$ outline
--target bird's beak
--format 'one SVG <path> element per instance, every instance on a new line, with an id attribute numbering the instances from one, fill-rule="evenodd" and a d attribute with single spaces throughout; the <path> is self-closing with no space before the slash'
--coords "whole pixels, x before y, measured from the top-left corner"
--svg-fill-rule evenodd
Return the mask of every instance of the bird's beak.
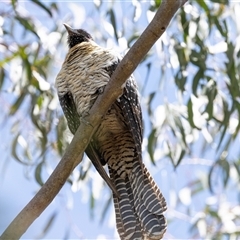
<path id="1" fill-rule="evenodd" d="M 63 24 L 68 32 L 69 35 L 78 34 L 77 30 L 70 27 L 68 24 L 65 23 Z"/>

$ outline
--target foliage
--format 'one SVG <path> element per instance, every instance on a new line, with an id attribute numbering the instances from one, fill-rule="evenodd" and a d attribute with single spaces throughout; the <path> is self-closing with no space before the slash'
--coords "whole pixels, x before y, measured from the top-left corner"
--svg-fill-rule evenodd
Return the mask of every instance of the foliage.
<path id="1" fill-rule="evenodd" d="M 164 194 L 168 191 L 176 193 L 176 201 L 170 194 L 168 215 L 169 221 L 169 238 L 182 236 L 170 229 L 184 220 L 188 222 L 187 234 L 189 238 L 205 238 L 214 239 L 238 236 L 240 232 L 239 219 L 239 181 L 240 172 L 238 147 L 240 123 L 240 106 L 239 102 L 240 90 L 240 26 L 237 20 L 240 4 L 225 0 L 219 1 L 205 1 L 197 0 L 189 3 L 178 13 L 162 38 L 140 65 L 135 75 L 139 83 L 143 101 L 145 130 L 144 147 L 144 156 L 160 169 L 165 165 L 171 175 L 174 168 L 176 178 L 180 170 L 185 166 L 194 171 L 186 178 L 181 177 L 182 185 L 175 190 L 168 182 L 169 189 L 163 189 Z M 52 164 L 57 163 L 51 159 L 60 159 L 71 137 L 59 106 L 54 85 L 54 80 L 66 52 L 66 34 L 62 26 L 63 20 L 59 21 L 59 16 L 67 22 L 69 18 L 63 9 L 67 6 L 72 11 L 76 21 L 75 26 L 87 20 L 84 25 L 95 38 L 99 44 L 115 48 L 122 52 L 127 50 L 139 36 L 160 4 L 158 0 L 146 4 L 140 1 L 107 3 L 103 1 L 95 1 L 95 5 L 89 3 L 81 19 L 76 12 L 84 10 L 75 4 L 47 3 L 43 1 L 34 1 L 26 4 L 13 0 L 8 3 L 1 3 L 0 26 L 0 99 L 3 110 L 1 121 L 6 127 L 5 134 L 13 133 L 8 141 L 12 143 L 10 153 L 15 160 L 34 169 L 36 181 L 41 184 L 45 181 Z M 80 181 L 92 181 L 93 170 L 87 159 L 68 180 L 74 186 Z M 89 191 L 90 209 L 94 216 L 96 196 L 92 187 Z M 109 197 L 102 213 L 103 219 L 110 202 Z M 40 15 L 35 16 L 28 10 L 34 8 Z M 49 220 L 51 224 L 56 214 Z"/>

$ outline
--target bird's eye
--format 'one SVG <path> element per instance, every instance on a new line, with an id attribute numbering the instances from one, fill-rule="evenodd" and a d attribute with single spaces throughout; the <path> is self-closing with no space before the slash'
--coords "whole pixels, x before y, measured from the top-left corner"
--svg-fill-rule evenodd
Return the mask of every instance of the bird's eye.
<path id="1" fill-rule="evenodd" d="M 97 95 L 102 94 L 104 90 L 104 87 L 101 87 L 97 89 L 95 93 Z"/>

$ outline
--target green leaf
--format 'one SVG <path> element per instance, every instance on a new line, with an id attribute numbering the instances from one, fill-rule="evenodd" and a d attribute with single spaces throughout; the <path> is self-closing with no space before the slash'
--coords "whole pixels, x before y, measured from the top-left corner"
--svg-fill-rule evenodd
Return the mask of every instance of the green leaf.
<path id="1" fill-rule="evenodd" d="M 202 130 L 196 126 L 193 119 L 193 109 L 192 102 L 191 98 L 190 98 L 187 105 L 188 113 L 188 118 L 189 124 L 190 124 L 192 128 L 197 128 L 195 129 Z"/>
<path id="2" fill-rule="evenodd" d="M 177 40 L 174 46 L 175 49 L 177 54 L 179 63 L 180 63 L 181 68 L 182 72 L 184 70 L 186 70 L 186 68 L 188 64 L 188 63 L 185 50 L 186 50 L 186 48 L 181 46 L 180 42 L 178 41 Z"/>
<path id="3" fill-rule="evenodd" d="M 234 110 L 234 104 L 230 110 L 228 110 L 228 102 L 223 98 L 222 97 L 223 106 L 224 118 L 220 126 L 220 128 L 224 128 L 221 131 L 221 135 L 217 148 L 218 151 L 224 138 L 228 127 L 229 125 L 229 123 L 230 117 Z"/>
<path id="4" fill-rule="evenodd" d="M 127 44 L 130 49 L 132 43 L 133 42 L 138 39 L 140 35 L 136 33 L 132 34 L 134 35 L 130 35 L 132 36 L 128 39 Z"/>
<path id="5" fill-rule="evenodd" d="M 51 216 L 47 222 L 46 226 L 44 228 L 43 232 L 46 234 L 52 225 L 57 215 L 57 212 L 54 212 Z"/>
<path id="6" fill-rule="evenodd" d="M 191 186 L 191 193 L 193 197 L 194 195 L 201 192 L 204 188 L 203 189 L 203 184 L 201 180 L 198 179 L 188 184 Z"/>
<path id="7" fill-rule="evenodd" d="M 168 155 L 167 155 L 170 159 L 172 164 L 174 167 L 175 169 L 175 164 L 174 160 L 171 146 L 169 142 L 170 141 L 166 141 L 167 147 L 169 151 Z"/>
<path id="8" fill-rule="evenodd" d="M 100 222 L 103 223 L 105 217 L 108 210 L 111 205 L 112 201 L 112 196 L 113 195 L 109 194 L 109 197 L 104 206 L 102 212 Z"/>
<path id="9" fill-rule="evenodd" d="M 175 170 L 181 162 L 181 161 L 183 158 L 186 152 L 184 149 L 182 149 L 180 154 L 178 158 L 175 162 L 174 165 Z"/>
<path id="10" fill-rule="evenodd" d="M 20 135 L 20 134 L 19 132 L 13 140 L 12 145 L 12 154 L 14 158 L 18 161 L 22 163 L 22 161 L 19 157 L 17 153 L 17 149 L 16 151 L 18 143 L 18 138 Z"/>
<path id="11" fill-rule="evenodd" d="M 30 19 L 26 19 L 19 16 L 15 16 L 15 19 L 18 20 L 21 25 L 26 29 L 33 33 L 40 39 L 40 38 L 35 30 L 34 25 L 32 24 Z"/>
<path id="12" fill-rule="evenodd" d="M 235 167 L 239 177 L 239 182 L 240 180 L 240 160 L 237 161 L 233 163 Z"/>
<path id="13" fill-rule="evenodd" d="M 37 0 L 30 0 L 39 6 L 43 9 L 48 13 L 50 17 L 52 17 L 52 13 L 51 10 L 46 7 L 46 5 L 45 5 L 41 2 Z"/>
<path id="14" fill-rule="evenodd" d="M 10 108 L 9 114 L 10 116 L 15 114 L 18 109 L 19 109 L 23 102 L 27 94 L 27 92 L 25 88 L 21 91 L 21 92 L 17 99 L 15 101 Z"/>
<path id="15" fill-rule="evenodd" d="M 177 86 L 181 92 L 185 91 L 185 86 L 187 79 L 187 77 L 183 75 L 183 71 L 181 70 L 179 70 L 177 74 L 175 76 L 175 82 Z"/>
<path id="16" fill-rule="evenodd" d="M 157 132 L 157 128 L 153 128 L 148 138 L 148 143 L 147 147 L 150 158 L 152 163 L 155 165 L 154 155 L 154 151 L 156 148 L 157 138 L 156 134 Z"/>
<path id="17" fill-rule="evenodd" d="M 204 72 L 206 68 L 206 59 L 207 55 L 202 51 L 197 52 L 196 50 L 192 50 L 191 54 L 190 55 L 190 59 L 191 63 L 198 67 Z"/>
<path id="18" fill-rule="evenodd" d="M 156 92 L 153 92 L 149 94 L 147 104 L 147 108 L 149 116 L 152 116 L 152 112 L 151 105 L 152 101 L 154 98 L 156 94 Z"/>
<path id="19" fill-rule="evenodd" d="M 219 161 L 219 164 L 221 168 L 223 176 L 223 182 L 225 188 L 227 184 L 229 179 L 230 171 L 230 165 L 228 161 L 224 159 L 223 159 Z"/>
<path id="20" fill-rule="evenodd" d="M 147 63 L 146 65 L 147 69 L 147 71 L 144 83 L 143 85 L 141 94 L 143 95 L 143 92 L 146 88 L 149 77 L 150 72 L 152 64 L 151 63 Z"/>
<path id="21" fill-rule="evenodd" d="M 215 3 L 222 4 L 229 5 L 229 0 L 210 0 Z"/>
<path id="22" fill-rule="evenodd" d="M 5 74 L 4 69 L 2 68 L 0 68 L 0 90 L 1 90 L 4 82 Z"/>
<path id="23" fill-rule="evenodd" d="M 28 78 L 29 82 L 31 82 L 32 76 L 32 72 L 31 65 L 28 60 L 27 57 L 25 60 L 24 58 L 23 65 L 25 67 L 27 75 L 27 80 Z"/>
<path id="24" fill-rule="evenodd" d="M 203 78 L 204 74 L 203 70 L 201 69 L 199 69 L 195 75 L 193 79 L 192 88 L 193 93 L 197 98 L 197 88 L 199 84 L 199 81 Z"/>
<path id="25" fill-rule="evenodd" d="M 221 159 L 217 161 L 216 161 L 214 165 L 211 168 L 208 176 L 208 180 L 209 188 L 212 193 L 214 193 L 214 191 L 212 181 L 213 174 L 214 170 L 216 173 L 218 169 L 219 171 L 218 176 L 216 176 L 217 179 L 217 177 L 221 178 L 224 188 L 225 188 L 228 182 L 230 173 L 230 165 L 226 159 Z"/>
<path id="26" fill-rule="evenodd" d="M 16 8 L 16 5 L 18 1 L 16 0 L 11 0 L 11 3 L 14 9 Z"/>
<path id="27" fill-rule="evenodd" d="M 209 213 L 209 215 L 213 217 L 214 218 L 215 218 L 219 221 L 221 221 L 221 219 L 218 214 L 218 212 L 211 209 L 209 209 L 208 208 L 207 213 Z"/>
<path id="28" fill-rule="evenodd" d="M 42 179 L 41 174 L 44 163 L 44 161 L 40 162 L 37 166 L 35 170 L 35 179 L 40 186 L 42 186 L 44 183 Z"/>
<path id="29" fill-rule="evenodd" d="M 47 221 L 42 231 L 36 239 L 44 239 L 44 237 L 48 232 L 53 224 L 55 219 L 56 219 L 57 213 L 58 212 L 54 212 Z"/>
<path id="30" fill-rule="evenodd" d="M 238 124 L 234 133 L 234 137 L 233 135 L 234 139 L 238 136 L 238 135 L 240 128 L 240 121 L 238 121 Z M 238 114 L 238 119 L 240 119 L 240 104 L 236 101 L 233 103 L 237 106 L 236 107 Z"/>
<path id="31" fill-rule="evenodd" d="M 27 78 L 30 83 L 32 79 L 32 68 L 30 63 L 28 59 L 29 57 L 27 53 L 26 52 L 26 48 L 25 46 L 23 47 L 19 47 L 19 52 L 21 59 L 22 57 L 23 64 L 24 70 L 25 68 Z"/>
<path id="32" fill-rule="evenodd" d="M 64 133 L 67 127 L 66 122 L 64 118 L 65 117 L 61 117 L 59 120 L 59 121 L 57 125 L 56 131 L 57 137 L 56 136 L 57 142 L 57 149 L 60 156 L 62 156 L 65 150 L 66 145 L 64 141 L 65 141 L 64 138 Z"/>
<path id="33" fill-rule="evenodd" d="M 158 8 L 161 4 L 162 0 L 155 0 L 155 6 Z"/>
<path id="34" fill-rule="evenodd" d="M 154 2 L 151 1 L 151 5 L 149 9 L 150 11 L 154 12 L 158 9 L 161 4 L 162 0 L 154 0 Z"/>
<path id="35" fill-rule="evenodd" d="M 208 99 L 208 101 L 205 111 L 206 112 L 208 113 L 208 120 L 212 119 L 213 117 L 213 112 L 214 100 L 217 95 L 218 91 L 217 93 L 217 88 L 216 81 L 214 81 L 214 80 L 210 78 L 209 82 L 207 84 L 205 89 L 206 91 L 206 93 L 205 93 Z"/>
<path id="36" fill-rule="evenodd" d="M 185 11 L 182 9 L 181 9 L 180 13 L 181 19 L 181 23 L 183 30 L 183 34 L 184 42 L 187 42 L 187 38 L 189 34 L 189 21 L 187 19 Z"/>
<path id="37" fill-rule="evenodd" d="M 91 165 L 91 161 L 89 161 L 89 163 L 86 169 L 82 166 L 80 166 L 80 171 L 79 169 L 80 173 L 78 180 L 82 180 L 81 181 L 85 179 L 90 168 L 92 164 Z"/>
<path id="38" fill-rule="evenodd" d="M 228 29 L 226 28 L 226 24 L 223 24 L 223 22 L 219 22 L 219 20 L 217 16 L 213 19 L 215 25 L 219 31 L 222 36 L 227 40 L 228 38 Z"/>
<path id="39" fill-rule="evenodd" d="M 216 165 L 215 163 L 210 169 L 208 176 L 208 181 L 209 189 L 211 193 L 214 193 L 212 182 L 212 178 L 211 180 L 213 172 Z"/>
<path id="40" fill-rule="evenodd" d="M 38 142 L 39 150 L 41 145 L 41 151 L 40 158 L 42 155 L 43 157 L 47 150 L 48 137 L 47 134 L 49 130 L 47 132 L 48 127 L 45 122 L 42 121 L 39 115 L 37 115 L 33 114 L 33 109 L 32 107 L 31 116 L 30 114 L 33 125 L 40 131 L 40 136 L 38 138 Z"/>
<path id="41" fill-rule="evenodd" d="M 17 56 L 19 56 L 19 52 L 16 52 L 12 54 L 12 55 L 8 57 L 4 56 L 6 57 L 1 61 L 0 62 L 0 67 L 2 68 L 5 64 L 9 62 Z"/>
<path id="42" fill-rule="evenodd" d="M 52 59 L 50 59 L 52 58 L 48 55 L 44 56 L 43 58 L 39 58 L 39 57 L 35 59 L 33 63 L 34 67 L 38 73 L 44 77 L 45 78 L 47 78 L 48 74 L 47 76 L 48 72 L 47 74 L 47 69 Z M 36 54 L 38 54 L 37 52 Z"/>
<path id="43" fill-rule="evenodd" d="M 51 8 L 57 11 L 58 13 L 59 9 L 57 3 L 53 2 L 51 4 Z"/>
<path id="44" fill-rule="evenodd" d="M 174 122 L 178 129 L 180 130 L 182 142 L 179 143 L 181 144 L 183 148 L 188 148 L 188 146 L 186 142 L 186 137 L 185 130 L 182 124 L 182 122 L 179 116 L 174 116 Z M 177 129 L 173 129 L 174 133 L 176 130 Z"/>
<path id="45" fill-rule="evenodd" d="M 110 10 L 109 8 L 108 15 L 110 15 L 110 20 L 112 24 L 114 31 L 114 33 L 116 41 L 118 41 L 118 39 L 117 28 L 115 15 L 113 9 L 111 8 Z"/>
<path id="46" fill-rule="evenodd" d="M 196 0 L 196 2 L 203 8 L 201 9 L 205 9 L 204 10 L 208 16 L 209 12 L 209 9 L 205 1 L 203 0 Z"/>
<path id="47" fill-rule="evenodd" d="M 91 188 L 90 199 L 90 215 L 93 220 L 94 217 L 94 213 L 95 201 L 92 190 Z"/>
<path id="48" fill-rule="evenodd" d="M 238 57 L 236 58 L 240 58 L 240 50 L 238 51 L 236 56 Z"/>
<path id="49" fill-rule="evenodd" d="M 227 59 L 228 57 L 228 62 L 225 63 L 226 65 L 227 74 L 229 78 L 230 82 L 227 86 L 230 92 L 233 99 L 238 98 L 240 95 L 240 77 L 237 73 L 236 71 L 237 69 L 235 65 L 234 53 L 235 49 L 233 43 L 228 43 L 228 50 L 226 51 Z"/>
<path id="50" fill-rule="evenodd" d="M 16 160 L 22 164 L 27 165 L 31 164 L 30 163 L 26 161 L 22 160 L 18 154 L 17 149 L 19 145 L 18 140 L 21 134 L 19 133 L 18 133 L 13 140 L 12 144 L 12 148 L 11 151 L 12 155 Z"/>

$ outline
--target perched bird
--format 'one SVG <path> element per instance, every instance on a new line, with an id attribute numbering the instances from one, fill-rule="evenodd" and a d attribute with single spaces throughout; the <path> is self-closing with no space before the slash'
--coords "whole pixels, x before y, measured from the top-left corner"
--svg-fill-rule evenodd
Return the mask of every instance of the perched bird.
<path id="1" fill-rule="evenodd" d="M 142 121 L 142 116 L 137 87 L 132 75 L 127 81 L 122 94 L 113 104 L 106 114 L 101 124 L 94 134 L 91 141 L 86 150 L 86 153 L 100 174 L 112 190 L 116 217 L 116 221 L 117 229 L 121 239 L 161 239 L 166 230 L 166 221 L 163 214 L 166 210 L 166 203 L 164 198 L 142 161 L 142 154 L 141 150 L 143 126 Z M 84 120 L 96 99 L 103 91 L 111 76 L 121 59 L 114 51 L 101 47 L 94 42 L 90 34 L 82 29 L 73 29 L 65 23 L 64 25 L 68 32 L 68 40 L 69 50 L 61 69 L 56 79 L 56 85 L 61 106 L 67 120 L 70 131 L 74 134 L 79 126 Z M 107 164 L 110 176 L 110 178 L 102 166 Z"/>

